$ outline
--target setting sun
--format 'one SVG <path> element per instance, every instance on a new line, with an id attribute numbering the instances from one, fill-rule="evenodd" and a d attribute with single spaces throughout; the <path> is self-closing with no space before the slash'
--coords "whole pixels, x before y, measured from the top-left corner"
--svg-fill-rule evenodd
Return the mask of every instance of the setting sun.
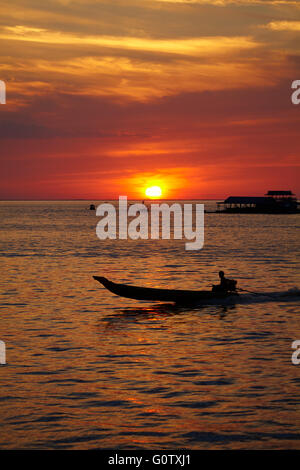
<path id="1" fill-rule="evenodd" d="M 146 196 L 153 198 L 157 198 L 161 196 L 162 192 L 161 188 L 158 186 L 151 186 L 153 187 L 148 187 L 145 192 Z"/>

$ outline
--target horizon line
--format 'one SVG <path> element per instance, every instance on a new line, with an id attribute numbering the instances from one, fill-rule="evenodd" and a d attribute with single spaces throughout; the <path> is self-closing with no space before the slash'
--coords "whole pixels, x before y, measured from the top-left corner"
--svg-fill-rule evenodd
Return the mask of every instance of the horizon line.
<path id="1" fill-rule="evenodd" d="M 106 200 L 111 201 L 117 201 L 120 199 L 118 198 L 113 198 L 91 199 L 85 199 L 81 198 L 77 199 L 74 198 L 70 199 L 0 199 L 0 202 L 42 202 L 71 201 L 104 201 Z M 198 200 L 208 200 L 215 201 L 223 198 L 219 197 L 221 198 L 164 198 L 150 199 L 144 198 L 146 199 L 138 198 L 127 198 L 128 201 L 142 201 L 146 202 L 155 201 L 169 201 Z"/>

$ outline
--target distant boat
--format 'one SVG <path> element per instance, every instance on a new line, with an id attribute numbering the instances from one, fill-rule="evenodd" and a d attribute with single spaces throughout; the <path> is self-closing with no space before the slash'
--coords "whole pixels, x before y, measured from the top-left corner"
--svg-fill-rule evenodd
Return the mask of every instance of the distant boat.
<path id="1" fill-rule="evenodd" d="M 89 209 L 91 210 L 95 210 L 95 205 L 93 204 L 91 204 Z"/>
<path id="2" fill-rule="evenodd" d="M 203 302 L 211 300 L 227 298 L 231 296 L 236 296 L 239 294 L 235 292 L 224 292 L 202 291 L 188 290 L 166 289 L 142 287 L 128 285 L 115 283 L 104 277 L 93 276 L 93 278 L 102 284 L 107 289 L 114 294 L 119 296 L 137 300 L 154 301 L 168 301 L 175 302 L 179 304 L 185 304 Z"/>

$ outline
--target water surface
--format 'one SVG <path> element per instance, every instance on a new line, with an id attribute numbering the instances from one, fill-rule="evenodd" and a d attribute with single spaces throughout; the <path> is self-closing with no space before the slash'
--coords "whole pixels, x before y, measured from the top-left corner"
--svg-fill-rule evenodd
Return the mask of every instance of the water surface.
<path id="1" fill-rule="evenodd" d="M 0 366 L 0 396 L 1 448 L 38 449 L 177 449 L 300 449 L 300 366 L 293 365 L 291 343 L 300 337 L 299 314 L 299 215 L 251 215 L 205 214 L 205 246 L 201 251 L 184 251 L 184 240 L 111 240 L 101 241 L 96 237 L 95 228 L 98 220 L 94 212 L 88 210 L 89 202 L 62 202 L 0 202 L 1 227 L 0 232 L 1 293 L 0 298 L 0 339 L 5 341 L 7 349 L 7 366 Z M 220 268 L 238 281 L 240 287 L 253 291 L 271 293 L 267 295 L 243 294 L 236 302 L 185 308 L 169 304 L 142 302 L 115 297 L 92 279 L 92 275 L 103 275 L 114 281 L 154 287 L 205 289 L 215 282 Z M 214 209 L 214 203 L 207 202 L 206 209 Z"/>

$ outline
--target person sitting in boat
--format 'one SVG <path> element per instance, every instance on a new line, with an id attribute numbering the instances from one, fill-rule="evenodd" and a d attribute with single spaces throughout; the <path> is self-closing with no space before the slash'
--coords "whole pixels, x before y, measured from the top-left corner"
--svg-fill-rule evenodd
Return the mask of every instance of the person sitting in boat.
<path id="1" fill-rule="evenodd" d="M 229 292 L 236 291 L 236 286 L 237 282 L 238 281 L 225 278 L 225 275 L 223 271 L 220 271 L 219 274 L 220 280 L 220 284 L 218 285 L 213 285 L 212 291 L 218 291 Z"/>

